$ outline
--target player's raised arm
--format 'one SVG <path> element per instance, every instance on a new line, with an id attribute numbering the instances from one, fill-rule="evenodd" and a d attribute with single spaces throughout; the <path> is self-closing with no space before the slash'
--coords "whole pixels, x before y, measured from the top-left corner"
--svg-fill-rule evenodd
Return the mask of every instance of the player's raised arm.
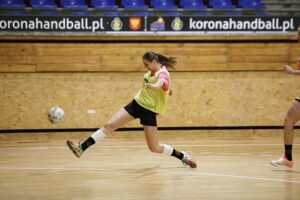
<path id="1" fill-rule="evenodd" d="M 158 80 L 157 82 L 153 84 L 149 83 L 147 83 L 147 88 L 154 89 L 162 89 L 163 84 L 164 84 L 162 80 Z"/>

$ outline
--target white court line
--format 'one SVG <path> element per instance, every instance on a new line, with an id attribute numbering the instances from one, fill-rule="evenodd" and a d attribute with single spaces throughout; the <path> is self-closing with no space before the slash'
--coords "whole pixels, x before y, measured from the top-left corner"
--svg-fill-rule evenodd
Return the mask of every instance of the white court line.
<path id="1" fill-rule="evenodd" d="M 170 172 L 174 174 L 192 175 L 196 175 L 211 176 L 221 177 L 238 178 L 245 179 L 256 180 L 267 181 L 280 182 L 293 183 L 300 184 L 300 181 L 294 181 L 282 179 L 264 178 L 260 177 L 250 176 L 232 175 L 224 174 L 212 173 L 208 173 L 202 172 L 204 173 L 188 172 Z"/>
<path id="2" fill-rule="evenodd" d="M 218 154 L 223 155 L 232 155 L 234 153 L 226 152 L 221 152 Z"/>
<path id="3" fill-rule="evenodd" d="M 260 154 L 260 156 L 265 157 L 269 157 L 274 155 L 271 154 Z"/>
<path id="4" fill-rule="evenodd" d="M 0 170 L 13 170 L 11 171 L 18 170 L 43 170 L 60 171 L 103 171 L 112 170 L 110 169 L 92 168 L 58 168 L 40 167 L 0 167 Z M 133 166 L 133 164 L 117 164 L 119 165 L 114 165 L 117 166 Z M 139 170 L 138 168 L 137 170 Z"/>
<path id="5" fill-rule="evenodd" d="M 188 172 L 170 172 L 170 174 L 174 174 L 193 175 L 212 176 L 219 177 L 223 177 L 236 178 L 245 179 L 256 180 L 267 181 L 278 182 L 293 183 L 300 184 L 300 181 L 296 181 L 281 179 L 266 178 L 251 176 L 232 175 L 226 174 L 210 173 L 202 172 L 204 173 Z M 43 170 L 62 171 L 104 171 L 107 169 L 91 168 L 48 168 L 36 167 L 34 168 L 30 167 L 26 168 L 26 167 L 21 168 L 5 167 L 0 167 L 0 170 Z M 132 164 L 121 164 L 125 166 L 132 166 Z"/>
<path id="6" fill-rule="evenodd" d="M 275 146 L 284 145 L 282 144 L 212 144 L 204 145 L 198 144 L 200 145 L 194 144 L 176 144 L 171 146 L 180 147 L 235 147 L 254 146 Z M 25 149 L 47 150 L 50 149 L 65 149 L 68 147 L 63 147 L 59 146 L 55 147 L 49 147 L 45 146 L 47 147 L 0 147 L 0 149 L 5 150 Z M 133 145 L 135 146 L 129 145 L 115 145 L 107 146 L 109 145 L 105 145 L 101 146 L 93 146 L 93 148 L 143 148 L 148 147 L 145 145 Z M 293 146 L 299 146 L 300 144 L 293 144 Z"/>
<path id="7" fill-rule="evenodd" d="M 254 155 L 251 153 L 240 153 L 240 155 L 249 156 L 250 155 Z"/>

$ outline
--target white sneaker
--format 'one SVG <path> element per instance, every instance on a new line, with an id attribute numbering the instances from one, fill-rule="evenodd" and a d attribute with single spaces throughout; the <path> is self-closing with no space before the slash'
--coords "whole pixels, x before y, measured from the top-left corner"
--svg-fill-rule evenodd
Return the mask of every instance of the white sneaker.
<path id="1" fill-rule="evenodd" d="M 83 153 L 83 151 L 80 145 L 80 144 L 79 142 L 76 146 L 72 141 L 68 140 L 67 141 L 67 145 L 72 152 L 73 152 L 76 157 L 80 158 Z"/>
<path id="2" fill-rule="evenodd" d="M 282 156 L 282 157 L 276 160 L 272 160 L 270 163 L 275 166 L 279 167 L 280 166 L 287 166 L 289 168 L 293 168 L 293 161 L 289 161 L 286 157 L 287 156 Z"/>
<path id="3" fill-rule="evenodd" d="M 184 166 L 188 166 L 192 168 L 197 168 L 197 165 L 195 160 L 188 152 L 182 151 L 180 152 L 184 154 L 183 160 L 182 158 L 182 162 Z"/>

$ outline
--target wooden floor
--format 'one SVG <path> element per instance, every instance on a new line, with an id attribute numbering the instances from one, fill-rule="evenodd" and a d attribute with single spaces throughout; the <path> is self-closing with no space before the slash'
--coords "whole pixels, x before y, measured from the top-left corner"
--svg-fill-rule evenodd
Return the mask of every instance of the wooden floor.
<path id="1" fill-rule="evenodd" d="M 85 152 L 82 158 L 78 159 L 66 148 L 64 141 L 60 140 L 44 142 L 40 141 L 14 142 L 0 142 L 0 200 L 14 199 L 33 200 L 37 199 L 74 200 L 104 199 L 141 200 L 171 200 L 176 199 L 180 200 L 219 199 L 241 200 L 248 199 L 262 200 L 273 199 L 300 199 L 300 141 L 296 140 L 294 147 L 294 154 L 295 166 L 293 170 L 270 166 L 269 161 L 280 156 L 282 152 L 282 138 L 270 139 L 223 140 L 219 139 L 188 140 L 165 140 L 161 142 L 173 145 L 176 149 L 191 151 L 198 162 L 198 169 L 192 169 L 185 167 L 175 158 L 164 155 L 150 153 L 146 146 L 145 141 L 141 139 L 130 140 L 122 139 L 109 139 L 97 144 Z"/>

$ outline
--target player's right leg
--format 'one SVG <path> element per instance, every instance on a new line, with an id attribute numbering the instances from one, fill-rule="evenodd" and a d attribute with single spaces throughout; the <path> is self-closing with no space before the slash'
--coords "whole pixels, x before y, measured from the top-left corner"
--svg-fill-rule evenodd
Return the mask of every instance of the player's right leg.
<path id="1" fill-rule="evenodd" d="M 298 101 L 294 101 L 289 109 L 285 118 L 284 127 L 284 136 L 285 152 L 284 156 L 276 160 L 271 161 L 271 164 L 275 166 L 286 166 L 290 168 L 294 167 L 293 166 L 292 152 L 292 148 L 293 144 L 294 136 L 293 132 L 294 126 L 300 119 L 300 102 Z"/>
<path id="2" fill-rule="evenodd" d="M 88 148 L 94 144 L 98 141 L 104 139 L 107 134 L 111 133 L 117 129 L 121 127 L 127 123 L 135 119 L 135 118 L 128 113 L 123 107 L 121 110 L 114 114 L 112 118 L 99 129 L 95 132 L 86 140 L 82 143 L 74 143 L 70 140 L 67 140 L 67 144 L 70 149 L 74 154 L 76 156 L 79 158 L 87 148 Z"/>
<path id="3" fill-rule="evenodd" d="M 187 152 L 183 151 L 180 152 L 175 149 L 172 147 L 166 144 L 160 144 L 159 141 L 158 137 L 157 128 L 156 126 L 143 125 L 146 139 L 147 144 L 151 152 L 156 153 L 161 153 L 166 154 L 170 156 L 172 156 L 182 161 L 183 164 L 188 166 L 192 168 L 197 168 L 196 160 Z"/>

